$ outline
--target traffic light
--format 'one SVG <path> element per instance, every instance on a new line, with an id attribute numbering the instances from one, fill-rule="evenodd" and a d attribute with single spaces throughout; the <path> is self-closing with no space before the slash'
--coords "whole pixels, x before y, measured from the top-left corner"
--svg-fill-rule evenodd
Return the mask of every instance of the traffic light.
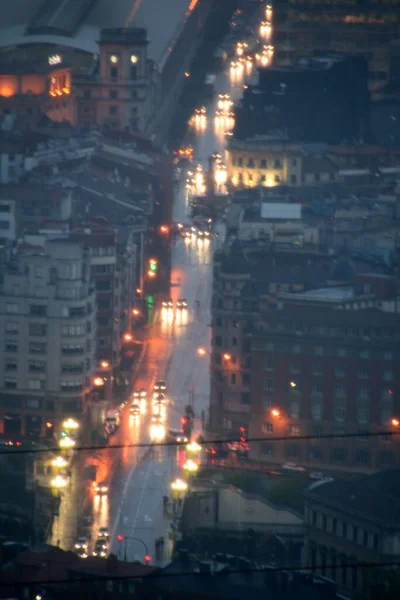
<path id="1" fill-rule="evenodd" d="M 118 534 L 117 537 L 117 541 L 122 542 L 124 540 L 124 536 L 120 534 Z"/>
<path id="2" fill-rule="evenodd" d="M 154 297 L 152 295 L 148 295 L 146 299 L 148 306 L 151 307 L 154 305 Z"/>
<path id="3" fill-rule="evenodd" d="M 68 435 L 66 431 L 61 431 L 60 436 L 63 438 L 67 437 L 67 435 Z"/>
<path id="4" fill-rule="evenodd" d="M 146 554 L 144 558 L 146 564 L 149 564 L 151 560 L 151 556 L 147 554 Z"/>
<path id="5" fill-rule="evenodd" d="M 157 259 L 153 258 L 150 258 L 148 262 L 148 267 L 150 271 L 157 272 L 158 268 L 158 263 Z"/>

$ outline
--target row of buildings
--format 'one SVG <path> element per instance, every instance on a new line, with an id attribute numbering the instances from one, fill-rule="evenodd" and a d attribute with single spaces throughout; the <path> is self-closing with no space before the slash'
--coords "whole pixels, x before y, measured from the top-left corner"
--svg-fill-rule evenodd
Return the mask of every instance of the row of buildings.
<path id="1" fill-rule="evenodd" d="M 1 263 L 0 322 L 4 333 L 0 349 L 1 432 L 6 438 L 45 437 L 52 439 L 64 418 L 94 415 L 103 378 L 107 384 L 99 395 L 110 401 L 112 389 L 111 382 L 118 372 L 124 345 L 124 334 L 132 329 L 132 307 L 139 302 L 136 289 L 141 290 L 144 280 L 145 254 L 149 245 L 149 227 L 168 217 L 171 170 L 170 159 L 144 138 L 129 133 L 120 137 L 95 135 L 67 126 L 47 122 L 24 138 L 16 127 L 4 133 L 1 141 L 3 164 L 3 184 L 0 189 Z"/>
<path id="2" fill-rule="evenodd" d="M 391 230 L 398 231 L 398 219 L 394 214 L 378 228 L 378 214 L 367 210 L 363 199 L 332 194 L 321 204 L 331 207 L 327 214 L 313 210 L 310 202 L 303 204 L 290 188 L 283 187 L 275 191 L 243 190 L 232 195 L 232 204 L 227 215 L 228 240 L 224 248 L 215 254 L 212 314 L 211 393 L 209 427 L 213 433 L 232 438 L 242 426 L 248 430 L 250 439 L 259 440 L 250 444 L 250 457 L 257 461 L 275 463 L 290 461 L 343 469 L 370 470 L 394 465 L 398 462 L 397 438 L 391 438 L 398 428 L 400 411 L 398 381 L 399 356 L 397 350 L 400 323 L 398 311 L 397 241 L 390 252 L 378 251 L 379 243 L 373 248 L 365 244 L 371 234 L 378 240 Z M 358 250 L 349 240 L 357 237 L 357 229 L 347 223 L 351 212 L 357 213 L 357 201 L 364 209 Z M 311 198 L 312 187 L 299 190 L 304 198 Z M 275 443 L 274 437 L 285 439 Z"/>

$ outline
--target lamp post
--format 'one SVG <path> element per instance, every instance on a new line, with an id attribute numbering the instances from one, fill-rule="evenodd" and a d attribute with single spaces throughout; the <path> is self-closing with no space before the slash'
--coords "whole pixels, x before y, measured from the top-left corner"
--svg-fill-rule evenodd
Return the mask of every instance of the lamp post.
<path id="1" fill-rule="evenodd" d="M 151 558 L 149 554 L 147 546 L 145 542 L 139 538 L 132 536 L 126 536 L 119 534 L 121 535 L 117 535 L 117 539 L 120 543 L 124 541 L 124 560 L 126 563 L 127 559 L 127 547 L 126 540 L 133 540 L 138 542 L 142 544 L 145 550 L 145 555 L 144 559 L 146 564 L 149 564 Z"/>

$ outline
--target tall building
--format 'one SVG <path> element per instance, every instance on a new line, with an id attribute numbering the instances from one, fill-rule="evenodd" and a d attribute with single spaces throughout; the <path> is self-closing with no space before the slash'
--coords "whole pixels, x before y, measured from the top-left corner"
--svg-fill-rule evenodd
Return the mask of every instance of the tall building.
<path id="1" fill-rule="evenodd" d="M 273 38 L 275 46 L 274 58 L 277 65 L 287 65 L 292 63 L 294 59 L 311 56 L 317 56 L 322 53 L 333 52 L 363 56 L 368 58 L 368 76 L 369 90 L 376 92 L 387 84 L 389 74 L 389 45 L 391 40 L 398 39 L 400 31 L 400 18 L 397 0 L 386 0 L 382 2 L 374 0 L 353 1 L 343 0 L 321 0 L 317 3 L 312 0 L 280 0 L 274 4 L 274 17 Z"/>
<path id="2" fill-rule="evenodd" d="M 305 491 L 305 520 L 306 530 L 303 559 L 304 565 L 313 568 L 315 572 L 336 582 L 339 591 L 348 597 L 372 585 L 375 572 L 364 568 L 348 568 L 348 564 L 396 562 L 400 558 L 400 549 L 396 542 L 400 533 L 399 504 L 400 491 L 399 486 L 399 469 L 382 471 L 354 481 L 339 480 L 312 486 Z"/>
<path id="3" fill-rule="evenodd" d="M 377 307 L 377 299 L 370 286 L 365 285 L 359 290 L 342 284 L 294 293 L 282 293 L 275 304 L 266 302 L 259 323 L 250 335 L 251 377 L 249 436 L 256 438 L 265 438 L 263 442 L 253 444 L 251 450 L 252 459 L 274 463 L 292 461 L 316 467 L 368 471 L 396 465 L 399 461 L 398 440 L 389 436 L 398 429 L 400 412 L 398 371 L 400 367 L 400 356 L 397 350 L 400 337 L 400 319 L 398 313 L 384 312 Z M 283 442 L 275 443 L 267 439 L 275 436 L 286 438 Z M 311 436 L 311 439 L 295 439 L 299 436 Z M 346 439 L 340 437 L 347 434 L 354 434 Z M 323 439 L 324 434 L 333 438 Z"/>
<path id="4" fill-rule="evenodd" d="M 155 108 L 156 94 L 156 73 L 152 61 L 148 60 L 147 51 L 148 40 L 146 30 L 138 28 L 124 29 L 103 29 L 100 36 L 99 47 L 100 52 L 97 70 L 94 74 L 74 78 L 77 88 L 77 109 L 76 122 L 82 126 L 89 127 L 94 125 L 105 126 L 122 130 L 144 130 Z"/>
<path id="5" fill-rule="evenodd" d="M 90 273 L 96 292 L 96 355 L 97 361 L 107 361 L 111 365 L 117 364 L 120 348 L 120 309 L 119 284 L 117 268 L 116 229 L 108 224 L 92 222 L 86 226 L 71 231 L 71 239 L 82 242 L 89 255 Z"/>
<path id="6" fill-rule="evenodd" d="M 18 246 L 12 263 L 3 274 L 0 297 L 0 327 L 4 334 L 0 348 L 0 426 L 4 436 L 52 437 L 60 428 L 61 421 L 69 417 L 82 418 L 86 395 L 90 393 L 91 379 L 95 366 L 96 315 L 95 306 L 95 290 L 90 277 L 89 257 L 82 244 L 74 242 L 67 238 L 52 239 L 44 242 L 38 237 L 30 243 L 24 242 Z"/>

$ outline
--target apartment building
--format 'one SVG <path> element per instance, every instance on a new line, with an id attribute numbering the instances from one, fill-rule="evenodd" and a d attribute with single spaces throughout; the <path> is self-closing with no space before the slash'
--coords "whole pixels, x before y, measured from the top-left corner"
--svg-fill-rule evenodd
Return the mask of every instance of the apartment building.
<path id="1" fill-rule="evenodd" d="M 398 430 L 400 410 L 399 389 L 400 356 L 398 352 L 398 342 L 400 338 L 400 318 L 398 314 L 385 312 L 376 307 L 376 296 L 348 286 L 330 286 L 296 293 L 282 293 L 274 306 L 267 301 L 260 308 L 261 318 L 249 337 L 251 360 L 250 422 L 249 437 L 264 438 L 262 442 L 252 444 L 251 455 L 255 460 L 276 463 L 290 461 L 318 468 L 352 470 L 368 472 L 397 465 L 399 460 L 399 440 L 391 435 Z M 285 437 L 283 442 L 274 443 L 267 438 Z"/>
<path id="2" fill-rule="evenodd" d="M 45 239 L 37 235 L 35 243 L 20 243 L 11 262 L 3 273 L 0 296 L 0 328 L 4 333 L 0 347 L 0 425 L 3 436 L 10 437 L 29 436 L 33 438 L 52 437 L 60 428 L 60 424 L 65 418 L 72 417 L 82 419 L 85 400 L 90 391 L 92 377 L 95 367 L 96 314 L 95 305 L 96 299 L 94 287 L 90 277 L 90 259 L 82 244 L 67 238 Z"/>
<path id="3" fill-rule="evenodd" d="M 304 493 L 305 499 L 305 521 L 306 529 L 303 560 L 304 565 L 315 568 L 316 573 L 333 580 L 337 583 L 338 591 L 349 597 L 371 584 L 375 572 L 361 567 L 348 569 L 348 564 L 397 562 L 400 554 L 398 541 L 400 533 L 399 507 L 399 469 L 390 469 L 353 481 L 339 480 L 310 486 Z"/>

